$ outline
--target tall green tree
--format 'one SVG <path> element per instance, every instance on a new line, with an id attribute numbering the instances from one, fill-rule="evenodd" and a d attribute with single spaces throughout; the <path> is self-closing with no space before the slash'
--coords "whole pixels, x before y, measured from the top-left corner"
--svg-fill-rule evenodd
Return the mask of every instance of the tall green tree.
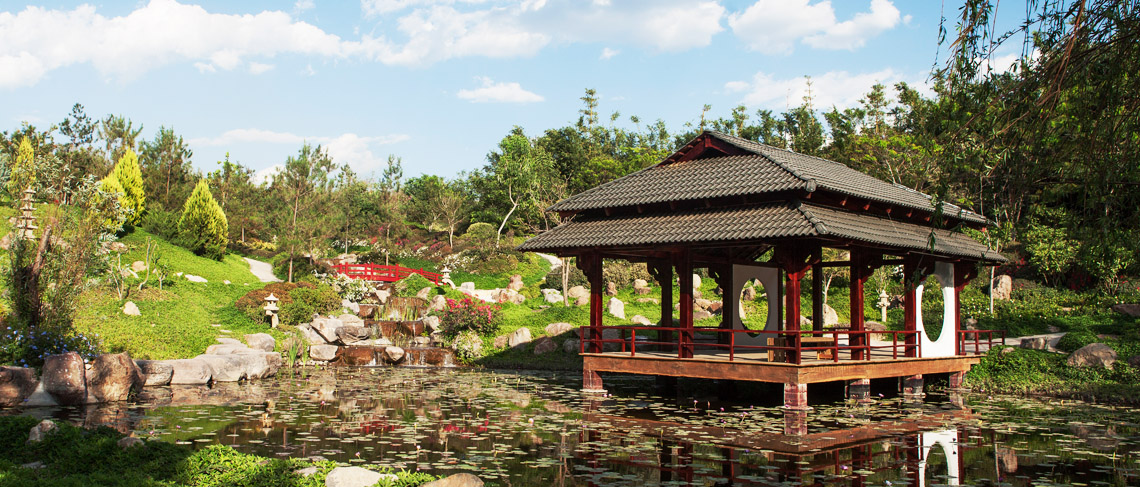
<path id="1" fill-rule="evenodd" d="M 228 221 L 224 212 L 211 193 L 208 181 L 204 179 L 198 182 L 190 196 L 185 202 L 178 223 L 179 236 L 182 241 L 190 250 L 197 254 L 220 260 L 224 257 L 228 243 Z"/>
<path id="2" fill-rule="evenodd" d="M 326 149 L 319 146 L 314 147 L 305 143 L 296 156 L 291 156 L 286 160 L 284 168 L 274 177 L 272 189 L 279 193 L 285 206 L 282 219 L 287 232 L 281 240 L 288 254 L 287 281 L 294 282 L 294 261 L 319 232 L 326 220 L 324 210 L 317 205 L 328 195 L 331 183 L 330 174 L 335 168 L 334 164 Z"/>
<path id="3" fill-rule="evenodd" d="M 7 189 L 8 193 L 12 196 L 13 200 L 17 201 L 21 198 L 23 191 L 33 186 L 35 182 L 35 161 L 34 150 L 28 137 L 22 137 L 19 143 L 17 154 L 15 158 L 11 159 Z"/>
<path id="4" fill-rule="evenodd" d="M 133 122 L 129 119 L 120 115 L 109 115 L 100 122 L 99 129 L 100 138 L 105 142 L 106 151 L 111 161 L 117 161 L 129 150 L 136 150 L 138 138 L 143 129 L 141 123 L 136 130 Z"/>
<path id="5" fill-rule="evenodd" d="M 498 246 L 502 234 L 512 216 L 521 205 L 532 201 L 541 188 L 544 176 L 549 175 L 553 163 L 549 155 L 525 135 L 520 127 L 515 127 L 511 134 L 502 139 L 499 145 L 499 152 L 494 152 L 487 157 L 490 162 L 484 170 L 496 184 L 500 193 L 505 199 L 507 204 L 496 233 L 496 246 Z"/>
<path id="6" fill-rule="evenodd" d="M 191 161 L 193 153 L 181 136 L 177 135 L 172 128 L 160 127 L 153 141 L 143 141 L 140 145 L 140 161 L 146 186 L 146 193 L 151 196 L 152 201 L 156 201 L 164 208 L 176 208 L 178 203 L 183 202 L 195 178 Z"/>
<path id="7" fill-rule="evenodd" d="M 137 156 L 133 150 L 128 148 L 113 169 L 112 174 L 118 182 L 123 191 L 123 204 L 128 213 L 126 223 L 137 226 L 142 220 L 146 207 L 145 189 Z"/>

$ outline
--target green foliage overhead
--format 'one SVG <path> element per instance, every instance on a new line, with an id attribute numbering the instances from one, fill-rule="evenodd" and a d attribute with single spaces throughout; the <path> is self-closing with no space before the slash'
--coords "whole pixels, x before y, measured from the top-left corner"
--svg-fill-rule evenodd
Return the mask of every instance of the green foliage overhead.
<path id="1" fill-rule="evenodd" d="M 119 184 L 123 191 L 122 204 L 127 213 L 127 224 L 138 225 L 142 220 L 145 210 L 145 191 L 137 155 L 129 147 L 114 167 L 112 174 Z"/>
<path id="2" fill-rule="evenodd" d="M 191 195 L 184 204 L 183 211 L 178 223 L 178 227 L 181 240 L 196 254 L 203 255 L 219 260 L 225 255 L 228 239 L 228 223 L 225 214 L 212 195 L 207 180 L 200 180 Z"/>

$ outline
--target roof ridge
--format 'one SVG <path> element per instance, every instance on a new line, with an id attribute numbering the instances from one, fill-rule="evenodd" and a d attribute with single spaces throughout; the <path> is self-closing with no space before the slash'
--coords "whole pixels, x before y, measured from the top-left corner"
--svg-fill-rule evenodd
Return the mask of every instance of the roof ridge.
<path id="1" fill-rule="evenodd" d="M 777 160 L 762 152 L 738 143 L 737 141 L 745 141 L 749 143 L 772 149 L 782 150 L 768 145 L 716 131 L 705 131 L 711 134 L 730 144 L 764 158 L 805 183 L 807 192 L 814 192 L 817 186 L 817 181 L 813 178 L 805 176 L 793 168 Z"/>
<path id="2" fill-rule="evenodd" d="M 800 199 L 796 198 L 792 203 L 794 208 L 796 208 L 814 228 L 819 235 L 826 235 L 830 234 L 830 231 L 822 220 L 815 216 L 811 211 L 806 208 L 804 203 Z"/>

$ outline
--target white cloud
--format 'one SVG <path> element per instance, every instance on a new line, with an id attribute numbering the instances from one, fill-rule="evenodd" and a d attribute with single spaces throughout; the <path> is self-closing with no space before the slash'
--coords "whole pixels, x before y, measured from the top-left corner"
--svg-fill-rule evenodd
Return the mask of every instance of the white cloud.
<path id="1" fill-rule="evenodd" d="M 251 176 L 251 180 L 255 185 L 259 185 L 270 182 L 274 176 L 284 170 L 284 165 L 280 164 L 276 164 L 257 171 Z"/>
<path id="2" fill-rule="evenodd" d="M 270 64 L 265 64 L 257 62 L 251 62 L 249 66 L 249 73 L 256 75 L 262 74 L 274 68 L 274 66 Z"/>
<path id="3" fill-rule="evenodd" d="M 612 58 L 621 52 L 618 50 L 607 47 L 605 49 L 604 47 L 600 56 L 600 59 L 605 60 Z"/>
<path id="4" fill-rule="evenodd" d="M 472 90 L 462 89 L 457 94 L 458 98 L 470 101 L 474 103 L 527 103 L 544 101 L 543 97 L 535 93 L 523 89 L 518 82 L 495 82 L 491 79 L 486 77 L 477 77 L 482 86 Z"/>
<path id="5" fill-rule="evenodd" d="M 288 132 L 282 132 L 260 129 L 232 129 L 216 137 L 202 137 L 188 140 L 189 146 L 232 146 L 240 144 L 267 144 L 300 146 L 305 143 L 318 144 L 327 149 L 334 162 L 341 164 L 347 163 L 360 172 L 381 167 L 386 161 L 386 157 L 377 156 L 373 151 L 376 147 L 402 142 L 409 139 L 409 135 L 399 134 L 376 136 L 362 136 L 352 133 L 347 133 L 335 136 L 302 136 Z M 267 168 L 259 172 L 271 169 Z"/>
<path id="6" fill-rule="evenodd" d="M 888 68 L 875 72 L 851 74 L 845 71 L 833 71 L 811 77 L 811 92 L 813 107 L 819 110 L 830 110 L 833 106 L 842 109 L 858 105 L 861 98 L 868 92 L 875 83 L 880 83 L 890 87 L 897 82 L 905 81 L 912 87 L 930 95 L 921 73 L 909 76 Z M 782 111 L 803 104 L 803 99 L 808 93 L 808 80 L 803 77 L 776 79 L 772 75 L 758 71 L 751 81 L 732 81 L 725 84 L 726 92 L 743 93 L 743 103 L 752 106 Z"/>
<path id="7" fill-rule="evenodd" d="M 728 23 L 737 37 L 746 42 L 751 49 L 772 54 L 791 54 L 797 40 L 818 49 L 843 49 L 852 50 L 863 46 L 866 40 L 894 27 L 901 21 L 900 13 L 890 0 L 871 0 L 870 11 L 855 14 L 850 20 L 838 22 L 830 1 L 826 0 L 814 4 L 807 0 L 759 0 L 742 12 L 729 15 Z"/>
<path id="8" fill-rule="evenodd" d="M 199 72 L 204 74 L 207 73 L 215 73 L 218 69 L 213 65 L 208 63 L 196 62 L 192 64 Z"/>
<path id="9" fill-rule="evenodd" d="M 401 11 L 415 7 L 424 7 L 434 5 L 448 5 L 455 4 L 457 0 L 361 0 L 361 8 L 367 18 Z M 481 3 L 485 0 L 460 0 L 464 3 Z"/>
<path id="10" fill-rule="evenodd" d="M 297 0 L 294 4 L 294 12 L 299 13 L 307 11 L 315 8 L 314 0 Z"/>

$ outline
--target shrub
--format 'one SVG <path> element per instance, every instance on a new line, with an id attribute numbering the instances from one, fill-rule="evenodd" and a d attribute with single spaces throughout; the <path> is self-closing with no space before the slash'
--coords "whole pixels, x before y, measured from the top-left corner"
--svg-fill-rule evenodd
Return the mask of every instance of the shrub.
<path id="1" fill-rule="evenodd" d="M 294 280 L 299 280 L 312 277 L 316 274 L 327 274 L 332 272 L 331 268 L 325 264 L 310 257 L 296 256 L 293 260 L 293 274 Z M 288 252 L 282 252 L 273 257 L 272 262 L 275 276 L 281 279 L 288 278 L 289 256 Z"/>
<path id="2" fill-rule="evenodd" d="M 84 358 L 91 359 L 98 354 L 99 343 L 97 338 L 86 336 L 81 333 L 68 330 L 45 329 L 37 330 L 22 330 L 11 328 L 0 333 L 0 364 L 10 364 L 23 367 L 38 367 L 42 365 L 44 357 L 48 355 L 74 351 L 80 353 Z"/>
<path id="3" fill-rule="evenodd" d="M 121 200 L 125 209 L 128 210 L 127 223 L 131 225 L 140 225 L 145 211 L 145 191 L 137 155 L 133 150 L 128 148 L 125 154 L 118 160 L 111 173 L 118 182 L 123 190 L 123 196 Z"/>
<path id="4" fill-rule="evenodd" d="M 7 184 L 7 189 L 12 198 L 17 200 L 22 197 L 22 192 L 35 183 L 35 173 L 34 150 L 28 138 L 25 136 L 20 139 L 16 157 L 10 160 L 9 177 Z"/>
<path id="5" fill-rule="evenodd" d="M 189 249 L 198 255 L 203 255 L 218 260 L 224 257 L 228 240 L 228 225 L 226 217 L 223 211 L 211 194 L 207 181 L 204 179 L 199 181 L 192 193 L 185 203 L 178 224 L 180 239 Z"/>
<path id="6" fill-rule="evenodd" d="M 421 275 L 413 273 L 413 274 L 399 281 L 393 283 L 393 288 L 396 296 L 405 297 L 414 297 L 422 289 L 426 287 L 435 288 L 436 285 Z"/>
<path id="7" fill-rule="evenodd" d="M 299 286 L 288 292 L 292 302 L 285 306 L 281 306 L 280 319 L 283 324 L 294 325 L 309 321 L 313 313 L 325 314 L 340 309 L 341 305 L 341 300 L 339 296 L 331 287 L 324 285 L 312 286 Z"/>
<path id="8" fill-rule="evenodd" d="M 178 222 L 180 215 L 158 206 L 148 210 L 142 220 L 140 226 L 149 233 L 160 236 L 169 241 L 175 242 L 179 239 Z"/>
<path id="9" fill-rule="evenodd" d="M 497 232 L 494 226 L 488 223 L 482 222 L 470 224 L 462 238 L 464 242 L 473 247 L 480 249 L 486 249 L 490 247 L 495 240 Z"/>
<path id="10" fill-rule="evenodd" d="M 247 293 L 235 302 L 235 307 L 257 323 L 267 323 L 266 316 L 264 312 L 265 298 L 271 293 L 278 298 L 279 318 L 282 323 L 293 325 L 308 321 L 313 312 L 322 312 L 331 311 L 331 309 L 317 309 L 316 305 L 319 299 L 314 299 L 309 302 L 303 302 L 298 306 L 292 306 L 297 299 L 294 294 L 295 290 L 302 288 L 316 291 L 317 285 L 308 282 L 292 283 L 277 282 L 279 283 L 271 283 L 260 289 L 251 291 Z M 340 305 L 339 299 L 336 299 L 335 307 Z M 305 298 L 311 298 L 314 296 L 305 294 Z M 286 316 L 287 309 L 289 314 L 287 321 Z"/>
<path id="11" fill-rule="evenodd" d="M 588 282 L 587 278 L 582 271 L 575 266 L 572 265 L 569 267 L 570 271 L 568 278 L 568 288 L 578 286 L 588 287 Z M 552 270 L 545 276 L 545 283 L 543 287 L 555 289 L 565 292 L 562 288 L 562 268 L 557 268 Z"/>
<path id="12" fill-rule="evenodd" d="M 1100 341 L 1095 333 L 1087 329 L 1079 329 L 1066 333 L 1058 342 L 1057 349 L 1070 353 L 1090 344 Z"/>
<path id="13" fill-rule="evenodd" d="M 447 305 L 439 314 L 444 336 L 448 338 L 454 338 L 464 331 L 472 331 L 480 335 L 491 335 L 498 331 L 500 320 L 500 308 L 496 305 L 476 303 L 469 298 L 465 298 L 461 300 L 447 299 Z"/>
<path id="14" fill-rule="evenodd" d="M 355 302 L 359 302 L 365 297 L 372 294 L 376 289 L 366 281 L 349 277 L 343 274 L 335 273 L 333 274 L 325 274 L 320 278 L 320 282 L 325 285 L 330 286 L 343 299 Z"/>
<path id="15" fill-rule="evenodd" d="M 634 280 L 641 279 L 652 282 L 653 278 L 648 272 L 646 264 L 642 263 L 633 263 L 622 260 L 605 260 L 603 267 L 603 282 L 613 282 L 617 287 L 622 288 L 632 287 Z"/>
<path id="16" fill-rule="evenodd" d="M 462 363 L 471 363 L 483 357 L 483 344 L 482 339 L 476 331 L 466 330 L 459 333 L 454 340 L 453 347 L 457 356 Z"/>

